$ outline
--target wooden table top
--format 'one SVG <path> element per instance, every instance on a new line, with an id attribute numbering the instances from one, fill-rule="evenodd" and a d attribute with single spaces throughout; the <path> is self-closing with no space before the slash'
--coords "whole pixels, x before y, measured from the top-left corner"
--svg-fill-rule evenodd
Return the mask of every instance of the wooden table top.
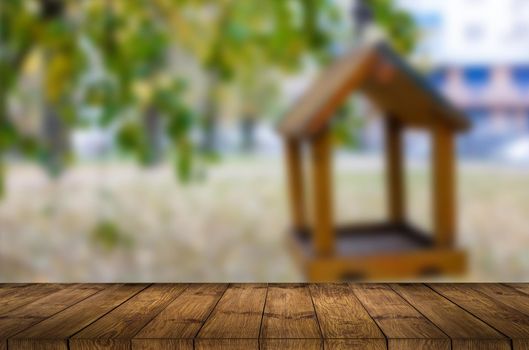
<path id="1" fill-rule="evenodd" d="M 233 349 L 372 349 L 529 349 L 529 284 L 341 284 L 0 284 L 0 349 Z"/>

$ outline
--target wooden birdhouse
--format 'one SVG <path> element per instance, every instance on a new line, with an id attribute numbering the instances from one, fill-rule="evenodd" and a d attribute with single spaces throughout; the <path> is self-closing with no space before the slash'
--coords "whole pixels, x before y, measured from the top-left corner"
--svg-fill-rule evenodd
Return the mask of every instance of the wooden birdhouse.
<path id="1" fill-rule="evenodd" d="M 465 253 L 455 247 L 456 224 L 455 169 L 455 134 L 470 127 L 468 120 L 438 93 L 415 71 L 398 56 L 387 44 L 381 43 L 350 52 L 328 67 L 291 109 L 278 126 L 284 139 L 292 220 L 290 242 L 296 256 L 310 281 L 328 281 L 352 278 L 361 279 L 384 278 L 388 279 L 418 277 L 433 273 L 450 274 L 464 271 Z M 385 157 L 386 161 L 388 217 L 387 221 L 375 224 L 338 227 L 333 222 L 332 148 L 329 125 L 337 110 L 353 92 L 362 93 L 383 112 L 385 131 Z M 407 127 L 424 129 L 432 136 L 432 184 L 433 232 L 423 232 L 409 223 L 406 216 L 406 201 L 404 183 L 403 132 Z M 309 174 L 305 174 L 301 149 L 305 143 L 310 150 Z M 311 195 L 307 196 L 304 185 L 306 175 L 311 181 Z M 312 198 L 310 205 L 304 202 Z"/>

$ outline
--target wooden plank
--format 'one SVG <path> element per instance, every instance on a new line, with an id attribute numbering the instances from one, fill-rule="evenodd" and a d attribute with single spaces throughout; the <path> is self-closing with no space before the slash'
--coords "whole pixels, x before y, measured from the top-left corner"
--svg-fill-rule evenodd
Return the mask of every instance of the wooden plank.
<path id="1" fill-rule="evenodd" d="M 322 345 L 321 334 L 316 314 L 308 286 L 303 284 L 271 284 L 268 288 L 268 293 L 261 328 L 261 333 L 260 337 L 263 339 L 282 339 L 281 344 L 275 342 L 263 341 L 265 348 L 272 348 L 272 345 L 284 348 L 295 349 L 299 347 L 320 348 Z M 305 339 L 313 339 L 312 341 Z"/>
<path id="2" fill-rule="evenodd" d="M 183 350 L 193 350 L 193 339 L 132 339 L 132 350 L 156 350 L 160 349 Z"/>
<path id="3" fill-rule="evenodd" d="M 304 183 L 301 146 L 300 141 L 289 139 L 285 141 L 286 164 L 288 183 L 287 181 L 292 219 L 292 225 L 294 229 L 299 230 L 306 228 L 307 224 L 305 210 L 305 202 Z"/>
<path id="4" fill-rule="evenodd" d="M 510 340 L 480 320 L 423 284 L 392 284 L 391 286 L 395 291 L 446 334 L 453 339 L 452 344 L 452 349 L 492 348 L 497 349 L 510 349 Z"/>
<path id="5" fill-rule="evenodd" d="M 69 349 L 88 350 L 130 350 L 131 346 L 130 340 L 125 338 L 96 338 L 92 339 L 69 339 Z"/>
<path id="6" fill-rule="evenodd" d="M 334 251 L 334 237 L 332 195 L 332 157 L 331 136 L 329 130 L 324 130 L 311 139 L 312 162 L 313 184 L 314 198 L 313 202 L 314 210 L 313 214 L 314 228 L 314 239 L 315 251 L 318 256 L 326 256 L 331 255 Z"/>
<path id="7" fill-rule="evenodd" d="M 405 186 L 403 148 L 403 129 L 402 124 L 395 119 L 388 115 L 385 121 L 385 138 L 386 160 L 388 204 L 388 214 L 390 222 L 398 224 L 405 222 Z"/>
<path id="8" fill-rule="evenodd" d="M 100 348 L 105 348 L 109 344 L 114 347 L 130 347 L 130 339 L 134 337 L 143 327 L 166 307 L 171 302 L 186 289 L 187 284 L 156 284 L 147 288 L 84 329 L 73 336 L 70 340 L 70 349 L 82 349 L 88 346 L 92 346 Z"/>
<path id="9" fill-rule="evenodd" d="M 258 348 L 258 342 L 259 332 L 267 291 L 266 284 L 234 284 L 229 286 L 209 317 L 199 332 L 195 340 L 195 347 L 202 349 L 212 349 L 232 346 L 235 348 L 243 347 L 252 348 Z"/>
<path id="10" fill-rule="evenodd" d="M 232 339 L 228 338 L 222 339 L 201 339 L 195 341 L 195 350 L 242 350 L 251 349 L 255 350 L 259 349 L 259 343 L 257 339 L 246 339 L 242 338 L 238 339 Z"/>
<path id="11" fill-rule="evenodd" d="M 388 286 L 383 284 L 351 284 L 351 287 L 360 301 L 388 339 L 388 344 L 391 349 L 407 349 L 411 348 L 422 349 L 450 349 L 450 342 L 449 338 L 403 299 Z"/>
<path id="12" fill-rule="evenodd" d="M 454 159 L 455 153 L 455 147 L 453 131 L 441 125 L 435 125 L 433 133 L 432 158 L 432 168 L 433 184 L 432 203 L 434 227 L 433 231 L 436 243 L 440 247 L 448 248 L 453 246 L 456 228 L 455 190 L 456 186 L 455 169 L 455 163 Z"/>
<path id="13" fill-rule="evenodd" d="M 498 302 L 500 302 L 508 306 L 512 307 L 525 314 L 529 316 L 529 296 L 523 292 L 515 288 L 495 283 L 494 284 L 488 283 L 482 284 L 472 284 L 471 287 L 476 290 L 488 296 Z"/>
<path id="14" fill-rule="evenodd" d="M 25 289 L 29 289 L 31 285 L 30 284 L 14 283 L 2 283 L 0 287 L 0 301 L 9 295 L 11 295 L 17 293 Z"/>
<path id="15" fill-rule="evenodd" d="M 213 309 L 227 288 L 227 284 L 195 284 L 190 286 L 137 334 L 134 338 L 194 338 Z"/>
<path id="16" fill-rule="evenodd" d="M 324 339 L 324 349 L 327 350 L 386 350 L 386 343 L 384 342 L 381 343 L 378 339 Z"/>
<path id="17" fill-rule="evenodd" d="M 471 313 L 497 330 L 512 339 L 518 339 L 520 344 L 528 344 L 529 334 L 529 317 L 513 307 L 504 304 L 474 289 L 472 284 L 430 284 L 429 286 L 437 292 Z"/>
<path id="18" fill-rule="evenodd" d="M 39 347 L 43 339 L 47 339 L 50 344 L 54 341 L 59 349 L 62 344 L 66 344 L 65 340 L 93 322 L 145 288 L 148 284 L 118 284 L 116 285 L 110 285 L 104 290 L 38 323 L 13 337 L 9 341 L 9 345 L 10 349 L 25 349 L 30 345 L 34 347 Z"/>
<path id="19" fill-rule="evenodd" d="M 67 340 L 41 339 L 37 342 L 31 340 L 25 339 L 17 339 L 14 341 L 9 340 L 9 348 L 10 350 L 14 348 L 16 349 L 33 350 L 68 350 Z"/>
<path id="20" fill-rule="evenodd" d="M 0 299 L 0 316 L 3 316 L 9 312 L 21 306 L 34 302 L 34 301 L 47 295 L 54 292 L 67 287 L 67 285 L 55 284 L 39 284 L 37 285 L 33 285 L 22 287 L 11 292 L 4 295 Z"/>
<path id="21" fill-rule="evenodd" d="M 270 338 L 266 339 L 260 339 L 260 350 L 273 350 L 277 349 L 292 350 L 323 350 L 323 344 L 322 340 L 318 339 L 273 339 Z"/>
<path id="22" fill-rule="evenodd" d="M 6 339 L 55 314 L 81 301 L 103 289 L 104 285 L 86 285 L 80 284 L 78 285 L 70 285 L 53 293 L 49 294 L 30 303 L 15 309 L 3 315 L 0 319 L 0 339 Z M 46 285 L 42 285 L 44 291 L 49 291 Z M 21 299 L 26 299 L 24 294 L 20 294 Z"/>
<path id="23" fill-rule="evenodd" d="M 349 276 L 359 276 L 367 280 L 402 279 L 417 279 L 426 271 L 434 269 L 445 274 L 461 274 L 466 264 L 466 255 L 463 251 L 451 249 L 420 249 L 411 252 L 389 253 L 383 255 L 334 257 L 322 258 L 314 258 L 308 255 L 294 242 L 290 245 L 295 249 L 300 262 L 307 273 L 307 278 L 311 281 L 338 281 L 343 280 Z"/>
<path id="24" fill-rule="evenodd" d="M 338 338 L 361 339 L 377 339 L 383 344 L 385 344 L 385 337 L 346 283 L 338 284 L 313 284 L 309 287 L 322 334 L 324 339 Z"/>

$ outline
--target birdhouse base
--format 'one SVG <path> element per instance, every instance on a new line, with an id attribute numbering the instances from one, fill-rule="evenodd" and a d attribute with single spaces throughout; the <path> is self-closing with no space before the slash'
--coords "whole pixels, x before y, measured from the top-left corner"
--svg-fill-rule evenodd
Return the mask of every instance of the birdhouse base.
<path id="1" fill-rule="evenodd" d="M 315 252 L 310 230 L 298 230 L 290 233 L 290 245 L 296 259 L 300 264 L 309 281 L 331 281 L 379 279 L 392 280 L 421 278 L 439 275 L 452 275 L 464 273 L 466 262 L 466 255 L 463 251 L 453 248 L 438 248 L 431 237 L 408 225 L 374 224 L 370 225 L 340 227 L 336 229 L 334 253 L 328 256 L 318 256 Z"/>

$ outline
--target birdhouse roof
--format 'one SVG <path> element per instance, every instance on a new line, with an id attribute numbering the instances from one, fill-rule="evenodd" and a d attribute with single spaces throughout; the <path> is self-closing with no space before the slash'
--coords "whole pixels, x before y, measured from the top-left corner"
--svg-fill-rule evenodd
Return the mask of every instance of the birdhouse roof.
<path id="1" fill-rule="evenodd" d="M 300 137 L 311 136 L 326 126 L 337 110 L 352 92 L 361 92 L 383 112 L 384 116 L 400 119 L 404 124 L 417 127 L 430 128 L 441 123 L 457 132 L 467 129 L 470 123 L 463 113 L 457 109 L 438 92 L 430 86 L 427 80 L 407 63 L 388 45 L 384 43 L 378 43 L 353 50 L 337 60 L 326 69 L 322 73 L 303 95 L 298 100 L 287 113 L 278 125 L 280 133 L 288 137 Z"/>

